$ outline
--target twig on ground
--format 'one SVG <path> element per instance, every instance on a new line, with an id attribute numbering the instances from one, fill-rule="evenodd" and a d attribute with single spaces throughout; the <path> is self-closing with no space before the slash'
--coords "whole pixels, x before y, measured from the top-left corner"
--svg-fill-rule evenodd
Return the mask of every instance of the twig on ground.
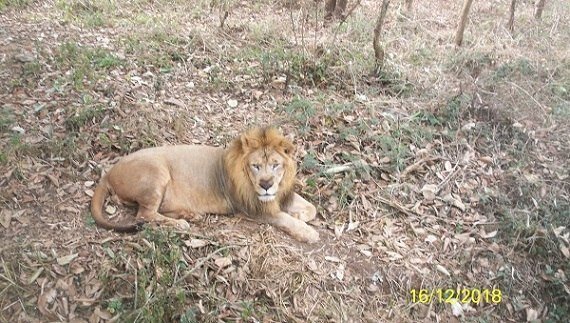
<path id="1" fill-rule="evenodd" d="M 437 189 L 435 193 L 437 194 L 448 181 L 458 173 L 457 170 L 459 163 L 456 163 L 454 167 L 450 173 L 437 187 Z"/>
<path id="2" fill-rule="evenodd" d="M 232 246 L 227 246 L 221 247 L 217 249 L 203 258 L 199 261 L 189 270 L 181 277 L 177 280 L 175 282 L 169 289 L 169 292 L 173 290 L 174 288 L 178 287 L 181 282 L 183 281 L 194 272 L 201 267 L 205 263 L 211 259 L 217 254 L 223 251 L 233 248 L 238 247 L 235 245 L 230 245 Z"/>
<path id="3" fill-rule="evenodd" d="M 380 202 L 393 208 L 409 216 L 419 216 L 423 217 L 423 215 L 417 212 L 407 208 L 398 203 L 399 202 L 392 201 L 380 196 L 373 197 Z"/>
<path id="4" fill-rule="evenodd" d="M 404 170 L 400 175 L 400 179 L 406 178 L 408 174 L 417 170 L 425 163 L 435 161 L 441 159 L 441 157 L 437 156 L 435 157 L 427 157 L 423 158 L 411 165 L 407 167 Z"/>

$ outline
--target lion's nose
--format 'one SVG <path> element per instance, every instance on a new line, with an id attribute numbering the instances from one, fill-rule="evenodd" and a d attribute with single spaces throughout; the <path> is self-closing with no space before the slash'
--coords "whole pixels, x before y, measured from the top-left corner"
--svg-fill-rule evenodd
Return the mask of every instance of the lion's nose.
<path id="1" fill-rule="evenodd" d="M 273 186 L 273 181 L 271 180 L 260 180 L 259 186 L 266 190 L 267 190 Z"/>

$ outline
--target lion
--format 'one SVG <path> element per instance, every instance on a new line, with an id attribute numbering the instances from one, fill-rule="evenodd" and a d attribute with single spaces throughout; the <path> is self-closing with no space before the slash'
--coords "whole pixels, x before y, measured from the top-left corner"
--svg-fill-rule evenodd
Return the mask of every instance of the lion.
<path id="1" fill-rule="evenodd" d="M 146 222 L 171 226 L 182 230 L 190 227 L 187 221 L 205 214 L 243 214 L 260 222 L 268 223 L 286 232 L 299 241 L 313 243 L 319 240 L 319 233 L 306 223 L 316 217 L 316 207 L 294 192 L 296 164 L 293 158 L 295 146 L 274 127 L 252 128 L 233 140 L 227 149 L 202 145 L 176 145 L 143 149 L 121 158 L 102 178 L 92 197 L 91 212 L 96 223 L 103 228 L 120 232 L 135 232 Z M 109 193 L 126 205 L 138 205 L 135 222 L 124 224 L 114 223 L 103 214 L 103 206 Z"/>

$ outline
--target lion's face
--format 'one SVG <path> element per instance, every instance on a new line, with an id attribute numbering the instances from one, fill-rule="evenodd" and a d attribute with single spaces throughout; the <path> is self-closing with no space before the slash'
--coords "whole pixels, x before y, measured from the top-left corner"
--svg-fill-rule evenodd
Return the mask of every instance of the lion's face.
<path id="1" fill-rule="evenodd" d="M 293 159 L 294 149 L 293 144 L 274 128 L 253 128 L 234 140 L 225 157 L 226 168 L 233 184 L 233 196 L 240 204 L 253 213 L 261 213 L 261 208 L 274 207 L 291 195 L 293 189 L 296 170 L 296 166 Z"/>
<path id="2" fill-rule="evenodd" d="M 258 198 L 261 202 L 269 202 L 274 200 L 279 190 L 279 185 L 281 182 L 285 172 L 285 158 L 280 154 L 270 148 L 266 149 L 259 149 L 249 154 L 248 159 L 248 174 L 251 181 L 257 194 Z"/>

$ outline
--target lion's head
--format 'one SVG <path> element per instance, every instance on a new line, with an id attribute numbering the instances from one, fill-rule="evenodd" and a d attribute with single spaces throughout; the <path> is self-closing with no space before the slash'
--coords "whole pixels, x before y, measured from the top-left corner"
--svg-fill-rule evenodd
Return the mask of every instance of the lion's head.
<path id="1" fill-rule="evenodd" d="M 224 157 L 224 164 L 230 183 L 230 193 L 232 202 L 238 209 L 251 215 L 258 215 L 265 212 L 275 212 L 287 205 L 292 198 L 296 171 L 296 165 L 293 159 L 294 145 L 275 128 L 269 127 L 267 128 L 254 128 L 244 133 L 233 141 Z"/>

